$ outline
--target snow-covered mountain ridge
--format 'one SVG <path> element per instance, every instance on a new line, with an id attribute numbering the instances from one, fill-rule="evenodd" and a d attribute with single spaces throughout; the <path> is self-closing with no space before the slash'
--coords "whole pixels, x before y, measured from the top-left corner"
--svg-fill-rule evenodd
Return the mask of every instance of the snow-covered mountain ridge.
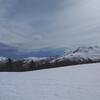
<path id="1" fill-rule="evenodd" d="M 68 54 L 64 53 L 66 54 L 62 57 L 66 57 L 64 58 L 68 57 L 66 58 L 75 57 L 80 57 L 86 59 L 92 59 L 93 60 L 100 59 L 100 47 L 98 46 L 93 46 L 95 47 L 89 46 L 91 47 L 80 47 L 75 50 L 74 50 Z"/>
<path id="2" fill-rule="evenodd" d="M 4 62 L 8 60 L 8 58 L 4 57 L 0 57 L 0 62 Z"/>
<path id="3" fill-rule="evenodd" d="M 65 51 L 64 55 L 55 59 L 52 61 L 50 62 L 61 61 L 62 61 L 66 59 L 73 60 L 91 60 L 96 61 L 100 60 L 100 47 L 96 46 L 92 47 L 92 46 L 88 47 L 80 47 L 74 50 L 72 50 L 68 52 Z"/>
<path id="4" fill-rule="evenodd" d="M 59 67 L 73 65 L 80 64 L 93 63 L 100 62 L 100 47 L 96 46 L 92 47 L 92 46 L 90 47 L 80 47 L 74 50 L 69 51 L 69 54 L 68 52 L 66 53 L 65 51 L 65 54 L 59 57 L 60 56 L 56 57 L 30 57 L 19 60 L 16 60 L 4 57 L 0 57 L 0 70 L 3 71 L 8 71 L 9 68 L 9 71 L 22 71 L 35 70 L 49 68 Z"/>

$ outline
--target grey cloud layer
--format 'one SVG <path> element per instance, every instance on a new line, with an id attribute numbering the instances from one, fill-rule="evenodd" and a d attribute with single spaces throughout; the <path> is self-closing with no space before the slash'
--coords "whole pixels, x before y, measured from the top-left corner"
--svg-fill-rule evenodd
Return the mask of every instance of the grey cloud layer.
<path id="1" fill-rule="evenodd" d="M 31 49 L 35 49 L 45 47 L 52 47 L 71 46 L 88 45 L 95 44 L 99 44 L 100 40 L 99 37 L 100 37 L 99 33 L 100 29 L 99 27 L 100 23 L 100 13 L 99 15 L 100 9 L 100 1 L 98 0 L 49 0 L 0 0 L 0 42 L 5 43 L 18 48 L 19 49 L 27 49 L 27 48 Z"/>

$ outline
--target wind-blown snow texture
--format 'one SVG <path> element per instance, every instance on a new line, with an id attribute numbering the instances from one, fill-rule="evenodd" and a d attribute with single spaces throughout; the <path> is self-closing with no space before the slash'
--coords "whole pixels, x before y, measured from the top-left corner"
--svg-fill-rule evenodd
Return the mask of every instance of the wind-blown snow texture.
<path id="1" fill-rule="evenodd" d="M 77 66 L 52 69 L 46 70 L 36 71 L 21 73 L 0 73 L 0 100 L 100 100 L 100 63 L 96 64 L 80 65 Z"/>

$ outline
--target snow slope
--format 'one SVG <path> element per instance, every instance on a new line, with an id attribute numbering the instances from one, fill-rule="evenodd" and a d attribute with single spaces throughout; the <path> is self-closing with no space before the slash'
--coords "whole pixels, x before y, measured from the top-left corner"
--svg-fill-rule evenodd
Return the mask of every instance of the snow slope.
<path id="1" fill-rule="evenodd" d="M 76 59 L 73 57 L 79 58 L 77 59 L 81 59 L 82 58 L 86 60 L 91 59 L 92 61 L 96 61 L 100 60 L 100 47 L 98 46 L 89 46 L 91 47 L 87 46 L 89 47 L 80 47 L 75 50 L 69 52 L 69 55 L 68 52 L 64 52 L 66 53 L 60 58 L 57 59 L 61 59 L 68 58 L 72 60 L 72 59 Z"/>
<path id="2" fill-rule="evenodd" d="M 0 73 L 0 100 L 100 100 L 100 63 L 95 63 L 97 64 L 92 64 L 82 65 L 72 66 L 68 67 L 51 69 L 37 71 L 18 73 Z"/>
<path id="3" fill-rule="evenodd" d="M 9 59 L 5 57 L 0 57 L 0 62 L 5 62 Z"/>
<path id="4" fill-rule="evenodd" d="M 27 62 L 33 61 L 31 60 L 35 61 L 46 60 L 48 58 L 46 57 L 27 57 L 29 58 L 25 58 L 23 59 Z"/>

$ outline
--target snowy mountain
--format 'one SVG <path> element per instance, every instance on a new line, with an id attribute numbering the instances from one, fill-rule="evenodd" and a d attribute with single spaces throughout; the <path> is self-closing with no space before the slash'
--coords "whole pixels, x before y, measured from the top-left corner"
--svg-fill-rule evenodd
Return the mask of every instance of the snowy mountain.
<path id="1" fill-rule="evenodd" d="M 0 60 L 0 71 L 25 71 L 36 70 L 50 68 L 60 67 L 72 65 L 80 64 L 95 63 L 100 62 L 100 47 L 96 46 L 92 47 L 80 47 L 74 50 L 72 50 L 66 53 L 66 51 L 63 56 L 51 57 L 29 57 L 22 59 L 12 59 L 4 57 L 1 57 Z"/>
<path id="2" fill-rule="evenodd" d="M 46 57 L 27 57 L 29 58 L 24 58 L 24 59 L 26 62 L 35 61 L 35 62 L 38 61 L 49 59 Z"/>
<path id="3" fill-rule="evenodd" d="M 5 57 L 0 57 L 0 62 L 5 62 L 9 59 Z"/>
<path id="4" fill-rule="evenodd" d="M 0 73 L 0 100 L 100 100 L 100 63 L 96 64 L 79 65 L 72 67 L 73 66 L 61 68 L 49 69 L 37 71 L 28 72 L 20 73 L 10 73 L 4 72 L 6 73 Z"/>
<path id="5" fill-rule="evenodd" d="M 100 47 L 98 46 L 92 46 L 88 47 L 80 47 L 75 50 L 71 51 L 68 55 L 68 53 L 65 53 L 63 57 L 68 58 L 73 58 L 74 57 L 86 59 L 90 59 L 96 61 L 96 60 L 100 60 Z"/>

